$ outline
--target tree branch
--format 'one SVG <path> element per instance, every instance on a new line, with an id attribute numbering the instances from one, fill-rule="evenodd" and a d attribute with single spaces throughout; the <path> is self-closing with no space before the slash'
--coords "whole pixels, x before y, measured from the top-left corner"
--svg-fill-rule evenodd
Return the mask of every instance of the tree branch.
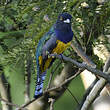
<path id="1" fill-rule="evenodd" d="M 45 94 L 49 92 L 53 91 L 64 86 L 69 82 L 79 75 L 83 70 L 79 70 L 77 73 L 67 79 L 64 80 L 66 81 L 64 81 L 59 85 L 55 87 L 50 88 L 46 91 L 43 93 Z"/>
<path id="2" fill-rule="evenodd" d="M 2 98 L 0 98 L 0 100 L 4 102 L 8 105 L 15 106 L 17 108 L 19 108 L 19 105 L 15 104 L 12 103 Z M 5 108 L 5 110 L 6 110 L 6 109 Z"/>
<path id="3" fill-rule="evenodd" d="M 97 82 L 92 89 L 89 94 L 86 98 L 85 102 L 84 102 L 82 107 L 80 107 L 82 108 L 78 110 L 87 110 L 90 105 L 96 98 L 100 93 L 106 84 L 107 82 L 108 81 L 102 78 L 99 78 L 101 79 L 97 81 Z M 103 71 L 107 73 L 105 74 L 110 74 L 110 57 L 105 64 Z"/>
<path id="4" fill-rule="evenodd" d="M 84 69 L 82 70 L 86 69 L 90 71 L 96 75 L 98 75 L 104 78 L 108 81 L 110 81 L 110 79 L 108 75 L 101 71 L 97 69 L 95 69 L 85 64 L 79 63 L 72 59 L 64 56 L 62 55 L 63 56 L 55 54 L 51 54 L 50 56 L 53 56 L 58 58 L 61 59 L 63 58 L 64 61 L 66 61 L 70 62 L 74 64 L 80 68 Z M 45 94 L 50 93 L 52 91 L 54 91 L 58 89 L 58 88 L 62 88 L 62 86 L 66 84 L 72 80 L 73 78 L 77 76 L 77 74 L 75 74 L 75 75 L 66 80 L 62 83 L 61 84 L 61 85 L 54 87 L 51 88 L 46 91 L 44 91 L 43 96 L 45 96 Z M 26 107 L 27 106 L 36 100 L 37 99 L 34 99 L 32 100 L 28 103 L 27 103 L 20 107 L 20 109 Z"/>
<path id="5" fill-rule="evenodd" d="M 84 52 L 80 46 L 77 42 L 73 42 L 75 43 L 71 43 L 71 46 L 74 50 L 83 60 L 85 62 L 89 65 L 94 68 L 96 68 L 96 66 L 91 60 Z"/>
<path id="6" fill-rule="evenodd" d="M 91 91 L 98 80 L 99 79 L 95 79 L 92 83 L 87 89 L 84 95 L 83 94 L 83 98 L 80 103 L 77 107 L 76 110 L 81 110 L 81 108 L 83 105 L 86 99 L 90 92 Z"/>
<path id="7" fill-rule="evenodd" d="M 101 76 L 102 77 L 109 81 L 110 81 L 109 78 L 110 77 L 101 71 L 93 68 L 85 64 L 79 63 L 72 59 L 64 56 L 61 56 L 56 54 L 52 54 L 49 56 L 53 56 L 58 58 L 61 59 L 63 58 L 63 60 L 68 61 L 76 65 L 81 68 L 86 69 L 96 74 L 97 75 Z M 76 77 L 77 74 L 75 74 L 75 75 L 64 81 L 61 85 L 54 87 L 51 88 L 44 92 L 43 95 L 44 95 L 59 88 L 60 88 L 71 80 L 75 77 Z M 34 99 L 29 102 L 20 107 L 20 109 L 26 107 L 27 106 L 36 100 L 37 99 Z"/>
<path id="8" fill-rule="evenodd" d="M 88 64 L 80 63 L 70 58 L 63 55 L 51 54 L 50 53 L 51 58 L 53 56 L 59 59 L 63 59 L 65 61 L 70 62 L 74 64 L 80 68 L 86 69 L 91 72 L 94 73 L 94 74 L 104 78 L 105 79 L 109 82 L 110 82 L 110 76 L 105 73 L 107 72 L 103 72 L 99 70 L 87 65 Z"/>

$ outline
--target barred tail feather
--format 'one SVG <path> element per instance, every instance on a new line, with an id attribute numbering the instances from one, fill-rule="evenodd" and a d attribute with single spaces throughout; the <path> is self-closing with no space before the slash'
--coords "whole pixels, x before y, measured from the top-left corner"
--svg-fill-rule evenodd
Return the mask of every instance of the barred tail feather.
<path id="1" fill-rule="evenodd" d="M 35 90 L 34 98 L 36 98 L 36 99 L 40 96 L 42 95 L 43 91 L 43 84 L 45 79 L 46 73 L 46 71 L 40 74 L 37 74 L 37 82 Z"/>

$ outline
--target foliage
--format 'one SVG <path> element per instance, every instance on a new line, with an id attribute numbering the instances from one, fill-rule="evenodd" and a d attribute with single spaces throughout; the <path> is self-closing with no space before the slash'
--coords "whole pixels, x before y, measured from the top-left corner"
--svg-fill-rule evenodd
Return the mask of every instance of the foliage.
<path id="1" fill-rule="evenodd" d="M 35 58 L 35 52 L 37 44 L 39 40 L 49 29 L 55 22 L 57 17 L 59 13 L 64 12 L 69 12 L 73 17 L 72 26 L 74 33 L 74 35 L 78 37 L 77 38 L 81 46 L 87 54 L 93 58 L 94 62 L 99 62 L 96 64 L 99 64 L 99 68 L 103 65 L 102 61 L 99 61 L 98 56 L 94 57 L 93 50 L 93 46 L 100 43 L 98 39 L 98 37 L 102 34 L 106 36 L 106 35 L 110 34 L 110 30 L 109 32 L 110 26 L 110 2 L 106 2 L 103 4 L 98 4 L 96 0 L 71 0 L 67 1 L 63 0 L 48 0 L 48 3 L 44 0 L 10 0 L 4 1 L 6 0 L 1 0 L 0 7 L 0 71 L 3 71 L 9 82 L 12 88 L 11 89 L 12 100 L 18 103 L 17 100 L 21 101 L 19 97 L 19 95 L 15 95 L 16 87 L 17 85 L 18 89 L 22 90 L 21 94 L 23 94 L 20 96 L 23 96 L 24 89 L 24 74 L 26 70 L 27 63 L 26 62 L 30 59 L 32 62 L 31 68 L 30 68 L 32 73 L 35 73 L 36 69 Z M 50 20 L 49 21 L 45 21 L 44 16 L 47 14 Z M 71 53 L 68 49 L 65 53 L 66 55 L 71 54 Z M 73 52 L 75 54 L 70 57 L 74 58 L 77 58 L 76 54 Z M 60 65 L 60 72 L 63 67 L 64 66 Z M 35 76 L 34 74 L 33 74 L 32 75 L 33 80 Z M 32 80 L 32 88 L 34 88 L 33 82 Z M 109 44 L 106 44 L 109 49 Z M 19 80 L 23 81 L 21 82 L 21 84 Z M 86 3 L 86 5 L 83 4 Z M 72 50 L 71 47 L 70 50 Z M 33 89 L 32 92 L 33 94 Z"/>

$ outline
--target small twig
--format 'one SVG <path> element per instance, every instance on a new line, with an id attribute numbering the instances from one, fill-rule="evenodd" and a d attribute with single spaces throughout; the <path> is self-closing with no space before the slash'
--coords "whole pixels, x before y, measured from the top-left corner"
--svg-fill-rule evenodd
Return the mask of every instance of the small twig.
<path id="1" fill-rule="evenodd" d="M 86 44 L 86 48 L 89 43 L 90 43 L 91 39 L 92 36 L 91 36 L 93 32 L 94 24 L 96 20 L 96 18 L 94 18 L 92 24 L 90 31 L 90 33 Z"/>
<path id="2" fill-rule="evenodd" d="M 27 106 L 37 100 L 34 98 L 32 100 L 24 104 L 20 107 L 19 108 L 18 110 L 21 110 Z"/>
<path id="3" fill-rule="evenodd" d="M 50 88 L 51 83 L 54 72 L 55 72 L 61 63 L 62 62 L 58 63 L 57 65 L 51 73 L 49 79 L 48 85 L 46 89 L 46 91 L 49 87 Z"/>
<path id="4" fill-rule="evenodd" d="M 62 59 L 62 57 L 64 61 L 70 62 L 74 64 L 80 68 L 86 69 L 91 72 L 94 73 L 94 74 L 104 78 L 105 79 L 109 82 L 110 82 L 110 76 L 106 74 L 106 73 L 92 67 L 87 65 L 88 64 L 80 63 L 70 58 L 63 55 L 61 56 L 56 54 L 52 54 L 49 56 L 53 56 L 57 58 Z"/>
<path id="5" fill-rule="evenodd" d="M 50 106 L 50 110 L 54 110 L 53 104 L 54 106 L 55 99 L 51 98 L 49 100 L 50 103 L 51 101 Z"/>
<path id="6" fill-rule="evenodd" d="M 7 101 L 7 100 L 0 98 L 0 100 L 4 102 L 8 105 L 15 106 L 17 108 L 21 107 L 20 106 L 16 104 L 14 104 L 10 102 Z"/>
<path id="7" fill-rule="evenodd" d="M 72 95 L 74 94 L 68 89 L 70 88 L 66 88 L 70 94 L 79 106 L 79 102 L 75 96 L 76 95 Z"/>

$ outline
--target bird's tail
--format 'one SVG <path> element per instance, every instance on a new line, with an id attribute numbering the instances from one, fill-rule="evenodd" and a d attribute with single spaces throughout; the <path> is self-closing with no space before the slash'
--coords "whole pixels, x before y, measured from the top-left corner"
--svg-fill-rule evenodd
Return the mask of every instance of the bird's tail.
<path id="1" fill-rule="evenodd" d="M 43 91 L 43 84 L 45 79 L 46 73 L 46 71 L 41 74 L 37 74 L 37 78 L 35 90 L 34 98 L 36 98 L 36 99 L 42 95 Z"/>

